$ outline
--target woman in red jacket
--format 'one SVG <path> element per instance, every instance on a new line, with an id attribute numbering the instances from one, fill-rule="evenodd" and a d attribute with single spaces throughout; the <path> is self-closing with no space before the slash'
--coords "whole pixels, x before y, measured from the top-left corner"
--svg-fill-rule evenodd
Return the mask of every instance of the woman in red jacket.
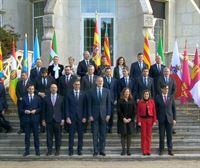
<path id="1" fill-rule="evenodd" d="M 150 91 L 148 90 L 144 90 L 143 95 L 143 99 L 142 99 L 138 102 L 137 111 L 137 121 L 139 126 L 141 126 L 141 146 L 143 154 L 144 155 L 150 155 L 151 153 L 151 148 L 152 130 L 152 126 L 155 125 L 156 125 L 156 112 L 155 103 L 153 99 L 150 99 Z"/>

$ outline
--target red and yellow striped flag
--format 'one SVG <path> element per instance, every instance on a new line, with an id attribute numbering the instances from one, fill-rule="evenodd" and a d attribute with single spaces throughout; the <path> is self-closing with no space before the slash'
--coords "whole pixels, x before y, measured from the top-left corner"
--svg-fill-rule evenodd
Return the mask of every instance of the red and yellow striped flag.
<path id="1" fill-rule="evenodd" d="M 148 37 L 148 33 L 146 33 L 144 40 L 144 52 L 143 50 L 144 54 L 144 63 L 146 63 L 147 64 L 149 69 L 150 69 L 151 64 L 150 53 L 149 44 Z"/>
<path id="2" fill-rule="evenodd" d="M 94 34 L 93 50 L 93 59 L 96 65 L 99 66 L 101 62 L 100 59 L 100 44 L 99 39 L 98 24 L 98 16 L 96 13 L 96 20 Z"/>
<path id="3" fill-rule="evenodd" d="M 110 48 L 108 34 L 107 24 L 106 27 L 104 41 L 104 53 L 103 54 L 106 58 L 107 59 L 106 64 L 111 66 L 111 61 L 110 52 Z"/>

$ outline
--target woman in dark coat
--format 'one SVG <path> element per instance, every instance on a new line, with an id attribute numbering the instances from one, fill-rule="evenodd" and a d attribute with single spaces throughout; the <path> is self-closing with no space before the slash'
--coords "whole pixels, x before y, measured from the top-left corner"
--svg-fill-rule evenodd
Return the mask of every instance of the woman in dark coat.
<path id="1" fill-rule="evenodd" d="M 136 110 L 135 103 L 135 102 L 131 94 L 131 92 L 129 88 L 124 88 L 121 93 L 121 96 L 119 101 L 118 102 L 118 132 L 121 136 L 121 140 L 122 150 L 121 155 L 125 155 L 125 141 L 127 144 L 127 155 L 131 155 L 130 150 L 131 140 L 131 136 L 133 132 L 134 127 L 135 115 Z"/>
<path id="2" fill-rule="evenodd" d="M 116 66 L 114 68 L 113 77 L 118 80 L 119 79 L 123 77 L 123 68 L 126 67 L 126 63 L 124 57 L 123 58 L 122 56 L 118 58 L 116 62 Z"/>

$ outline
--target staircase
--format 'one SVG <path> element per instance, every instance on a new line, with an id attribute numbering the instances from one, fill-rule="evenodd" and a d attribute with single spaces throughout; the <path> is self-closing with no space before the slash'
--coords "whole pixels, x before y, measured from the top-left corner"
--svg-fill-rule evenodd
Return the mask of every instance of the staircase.
<path id="1" fill-rule="evenodd" d="M 0 133 L 0 160 L 104 160 L 108 161 L 113 160 L 150 160 L 183 159 L 200 159 L 200 129 L 199 112 L 199 108 L 191 102 L 187 105 L 182 105 L 178 102 L 176 102 L 177 106 L 177 124 L 175 128 L 177 134 L 173 135 L 173 139 L 174 149 L 175 156 L 171 156 L 167 155 L 167 150 L 163 156 L 159 156 L 157 153 L 159 141 L 158 134 L 158 130 L 157 126 L 153 128 L 152 151 L 152 156 L 142 156 L 140 148 L 140 134 L 133 134 L 132 145 L 131 151 L 132 155 L 130 156 L 120 156 L 121 150 L 120 140 L 120 136 L 116 132 L 116 114 L 112 134 L 107 134 L 106 153 L 106 157 L 99 156 L 94 158 L 92 155 L 93 154 L 92 137 L 91 133 L 84 133 L 84 140 L 83 155 L 81 156 L 76 155 L 68 156 L 68 134 L 63 132 L 62 139 L 62 145 L 61 149 L 60 156 L 46 156 L 46 134 L 40 134 L 40 142 L 41 156 L 36 158 L 33 145 L 33 140 L 31 137 L 31 155 L 25 158 L 21 155 L 24 153 L 24 134 L 19 135 L 16 133 L 19 128 L 19 123 L 17 115 L 17 109 L 9 99 L 9 111 L 6 117 L 11 123 L 13 130 L 11 133 Z M 75 143 L 75 145 L 77 141 L 77 137 Z M 73 151 L 76 152 L 76 150 Z"/>

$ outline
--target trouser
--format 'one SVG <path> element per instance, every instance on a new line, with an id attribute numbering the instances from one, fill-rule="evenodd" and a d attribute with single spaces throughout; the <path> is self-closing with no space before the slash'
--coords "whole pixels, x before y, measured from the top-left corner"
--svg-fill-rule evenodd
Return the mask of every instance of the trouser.
<path id="1" fill-rule="evenodd" d="M 22 126 L 24 126 L 25 136 L 25 152 L 29 153 L 30 147 L 30 142 L 31 132 L 33 133 L 34 141 L 35 152 L 39 152 L 40 151 L 39 148 L 40 145 L 39 140 L 39 121 L 32 121 L 31 119 L 28 121 L 24 121 L 24 125 Z"/>
<path id="2" fill-rule="evenodd" d="M 21 115 L 19 108 L 20 110 L 20 105 L 21 101 L 20 100 L 17 102 L 18 110 L 18 114 L 20 127 L 20 130 L 24 131 L 24 129 L 22 121 L 22 113 Z"/>
<path id="3" fill-rule="evenodd" d="M 77 128 L 78 138 L 78 142 L 77 151 L 80 152 L 82 151 L 83 141 L 83 125 L 82 121 L 77 119 L 77 120 L 72 121 L 72 124 L 69 125 L 69 145 L 68 143 L 69 147 L 69 152 L 73 152 L 74 140 L 74 135 L 76 131 Z"/>
<path id="4" fill-rule="evenodd" d="M 49 152 L 52 152 L 53 144 L 53 136 L 55 136 L 55 147 L 56 151 L 59 151 L 60 150 L 61 142 L 61 127 L 60 123 L 56 122 L 57 121 L 53 121 L 49 123 L 48 122 L 46 126 L 47 140 L 47 147 Z"/>
<path id="5" fill-rule="evenodd" d="M 113 122 L 115 109 L 115 105 L 113 103 L 111 106 L 111 115 L 108 123 L 108 127 L 107 125 L 108 132 L 111 132 L 112 130 Z"/>
<path id="6" fill-rule="evenodd" d="M 105 151 L 106 134 L 106 121 L 101 119 L 100 116 L 99 118 L 94 120 L 93 125 L 93 141 L 94 153 L 103 152 Z"/>
<path id="7" fill-rule="evenodd" d="M 125 135 L 121 134 L 121 141 L 122 151 L 125 151 L 125 147 L 127 146 L 127 151 L 130 151 L 131 141 L 131 134 L 127 135 Z"/>
<path id="8" fill-rule="evenodd" d="M 165 133 L 166 131 L 167 137 L 167 143 L 168 151 L 171 151 L 173 147 L 172 142 L 172 131 L 173 125 L 168 122 L 167 117 L 163 123 L 159 123 L 159 150 L 162 151 L 164 150 L 164 145 Z"/>
<path id="9" fill-rule="evenodd" d="M 151 152 L 151 145 L 152 135 L 152 131 L 153 119 L 151 118 L 141 118 L 141 147 L 143 154 L 150 154 Z"/>

